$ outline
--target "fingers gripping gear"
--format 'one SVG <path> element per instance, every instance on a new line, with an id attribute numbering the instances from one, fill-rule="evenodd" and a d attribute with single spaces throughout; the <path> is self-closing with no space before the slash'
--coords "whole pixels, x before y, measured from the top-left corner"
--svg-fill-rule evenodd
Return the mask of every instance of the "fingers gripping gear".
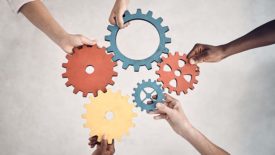
<path id="1" fill-rule="evenodd" d="M 196 78 L 199 74 L 199 69 L 197 65 L 190 64 L 187 58 L 186 54 L 180 55 L 177 51 L 174 56 L 170 52 L 167 58 L 163 57 L 162 62 L 158 63 L 159 69 L 159 70 L 155 73 L 159 75 L 159 78 L 156 80 L 162 82 L 164 88 L 168 88 L 169 93 L 174 92 L 176 92 L 178 96 L 182 92 L 187 93 L 189 89 L 193 90 L 194 89 L 194 85 L 192 84 L 197 84 L 198 82 Z M 176 86 L 173 86 L 169 83 L 173 80 L 176 80 Z M 169 71 L 165 71 L 165 67 L 167 64 L 170 69 Z M 191 77 L 192 78 L 188 81 L 185 77 L 186 75 Z M 183 67 L 182 65 L 181 67 L 179 63 L 181 61 L 185 62 L 184 63 Z M 175 72 L 179 72 L 181 74 L 177 75 L 176 76 Z"/>
<path id="2" fill-rule="evenodd" d="M 105 48 L 99 48 L 97 45 L 89 46 L 84 45 L 84 46 L 78 48 L 74 48 L 74 55 L 67 55 L 68 63 L 63 63 L 62 67 L 66 68 L 66 72 L 62 74 L 62 78 L 68 78 L 66 85 L 67 87 L 72 85 L 74 88 L 73 92 L 76 94 L 80 91 L 83 92 L 83 97 L 86 97 L 88 93 L 93 93 L 94 96 L 97 96 L 99 90 L 106 92 L 106 88 L 108 84 L 112 85 L 115 83 L 111 78 L 118 75 L 113 69 L 117 64 L 111 60 L 113 55 L 105 53 Z M 92 66 L 95 70 L 91 73 L 87 73 L 85 68 Z"/>
<path id="3" fill-rule="evenodd" d="M 119 141 L 124 134 L 128 134 L 130 128 L 135 126 L 132 122 L 133 118 L 137 116 L 137 114 L 133 112 L 134 106 L 135 107 L 133 103 L 128 103 L 129 99 L 129 96 L 122 96 L 120 92 L 113 92 L 109 90 L 105 93 L 99 92 L 98 97 L 90 97 L 91 103 L 85 104 L 86 113 L 81 116 L 86 120 L 86 124 L 83 126 L 90 129 L 90 137 L 98 135 L 98 140 L 100 143 L 102 135 L 105 135 L 107 140 L 108 140 L 108 144 L 111 144 L 113 139 Z M 110 111 L 113 114 L 111 119 L 106 116 Z"/>
<path id="4" fill-rule="evenodd" d="M 137 88 L 134 88 L 134 92 L 132 95 L 134 98 L 134 102 L 136 102 L 136 106 L 141 108 L 141 111 L 146 110 L 147 112 L 152 111 L 156 108 L 156 104 L 162 102 L 164 98 L 163 90 L 160 85 L 157 84 L 156 81 L 151 81 L 151 79 L 147 80 L 149 81 L 144 81 L 144 80 L 140 83 L 137 84 Z M 157 98 L 155 99 L 152 98 L 153 95 L 157 95 Z M 147 103 L 147 101 L 151 101 L 153 103 Z M 144 97 L 142 97 L 142 92 L 144 95 Z M 152 90 L 148 90 L 148 88 L 150 89 Z"/>
<path id="5" fill-rule="evenodd" d="M 156 29 L 158 32 L 160 39 L 159 45 L 156 51 L 152 55 L 147 58 L 141 60 L 137 60 L 131 59 L 127 57 L 121 53 L 117 46 L 116 39 L 117 34 L 120 28 L 116 25 L 110 25 L 106 28 L 112 33 L 110 35 L 106 36 L 105 35 L 105 40 L 110 42 L 110 46 L 107 49 L 108 52 L 113 52 L 115 57 L 111 58 L 115 61 L 121 60 L 123 63 L 122 69 L 126 69 L 130 66 L 133 66 L 135 72 L 139 71 L 140 66 L 146 66 L 147 70 L 152 69 L 152 67 L 151 63 L 155 62 L 159 62 L 161 59 L 160 57 L 162 53 L 168 54 L 169 50 L 165 47 L 165 44 L 170 43 L 171 43 L 171 38 L 166 37 L 165 33 L 169 30 L 168 26 L 161 26 L 161 24 L 163 20 L 161 17 L 155 20 L 152 16 L 152 11 L 148 11 L 147 14 L 142 14 L 141 9 L 138 9 L 136 13 L 134 14 L 130 14 L 130 12 L 126 11 L 123 17 L 125 23 L 126 23 L 133 20 L 141 20 L 146 21 L 153 25 Z"/>

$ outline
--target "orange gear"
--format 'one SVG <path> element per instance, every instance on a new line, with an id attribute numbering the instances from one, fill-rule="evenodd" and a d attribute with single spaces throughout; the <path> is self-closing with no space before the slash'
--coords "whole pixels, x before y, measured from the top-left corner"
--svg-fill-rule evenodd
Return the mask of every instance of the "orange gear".
<path id="1" fill-rule="evenodd" d="M 193 83 L 197 84 L 198 82 L 195 77 L 199 75 L 199 69 L 197 65 L 190 64 L 185 53 L 181 57 L 177 51 L 174 56 L 170 53 L 169 53 L 167 58 L 163 57 L 162 58 L 162 62 L 158 63 L 159 69 L 159 70 L 155 73 L 159 75 L 158 81 L 163 83 L 163 88 L 168 88 L 169 94 L 173 91 L 177 93 L 179 96 L 181 92 L 185 92 L 183 93 L 186 94 L 188 89 L 189 89 L 193 90 L 194 88 Z M 192 76 L 191 77 L 190 81 L 188 81 L 183 77 L 186 75 Z M 170 83 L 171 80 L 176 80 L 176 86 L 172 86 Z M 182 66 L 178 65 L 180 60 L 184 61 L 185 64 Z M 165 71 L 164 68 L 167 64 L 170 69 L 169 71 Z M 179 72 L 179 75 L 175 75 L 177 74 L 174 72 Z"/>
<path id="2" fill-rule="evenodd" d="M 94 96 L 97 96 L 99 90 L 106 92 L 106 88 L 108 84 L 112 85 L 115 83 L 112 79 L 113 76 L 117 76 L 117 72 L 112 69 L 118 64 L 112 61 L 113 54 L 108 54 L 105 52 L 105 48 L 100 48 L 96 45 L 90 46 L 84 45 L 73 49 L 74 53 L 73 55 L 67 55 L 68 62 L 61 65 L 66 68 L 66 72 L 62 74 L 62 78 L 69 78 L 65 85 L 68 87 L 72 85 L 74 88 L 73 92 L 76 94 L 80 91 L 83 93 L 83 97 L 87 97 L 88 93 L 93 93 Z M 91 66 L 95 69 L 92 73 L 86 73 L 86 67 Z"/>

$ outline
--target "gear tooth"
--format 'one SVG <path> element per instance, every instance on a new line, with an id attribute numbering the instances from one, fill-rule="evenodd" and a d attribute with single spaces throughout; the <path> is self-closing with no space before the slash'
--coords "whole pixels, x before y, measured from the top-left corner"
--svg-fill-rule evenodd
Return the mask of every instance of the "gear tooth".
<path id="1" fill-rule="evenodd" d="M 163 53 L 168 54 L 169 53 L 169 49 L 168 48 L 164 48 Z"/>
<path id="2" fill-rule="evenodd" d="M 109 84 L 112 85 L 116 84 L 115 83 L 112 79 Z"/>
<path id="3" fill-rule="evenodd" d="M 116 62 L 117 61 L 120 59 L 115 55 L 112 57 L 112 60 Z"/>
<path id="4" fill-rule="evenodd" d="M 152 13 L 153 15 L 152 11 L 149 10 L 146 15 L 152 17 Z"/>
<path id="5" fill-rule="evenodd" d="M 96 91 L 93 92 L 94 97 L 97 97 L 98 96 L 98 92 Z"/>
<path id="6" fill-rule="evenodd" d="M 142 80 L 142 83 L 145 83 L 145 80 Z"/>
<path id="7" fill-rule="evenodd" d="M 148 82 L 151 82 L 151 79 L 149 79 Z"/>
<path id="8" fill-rule="evenodd" d="M 165 43 L 171 43 L 171 38 L 166 37 L 165 39 Z"/>
<path id="9" fill-rule="evenodd" d="M 175 52 L 175 56 L 179 56 L 179 52 Z"/>
<path id="10" fill-rule="evenodd" d="M 169 31 L 169 27 L 168 26 L 164 26 L 163 28 L 162 26 L 162 31 L 165 33 Z"/>
<path id="11" fill-rule="evenodd" d="M 72 85 L 69 81 L 68 81 L 64 84 L 68 87 Z"/>
<path id="12" fill-rule="evenodd" d="M 133 88 L 134 91 L 136 91 L 136 88 Z M 134 95 L 133 93 L 132 95 Z"/>
<path id="13" fill-rule="evenodd" d="M 62 76 L 62 78 L 68 78 L 66 73 L 63 73 Z"/>
<path id="14" fill-rule="evenodd" d="M 85 118 L 86 120 L 87 116 L 86 114 L 82 114 L 81 116 L 84 120 Z"/>
<path id="15" fill-rule="evenodd" d="M 72 57 L 72 55 L 68 54 L 66 56 L 67 61 L 68 59 L 69 61 Z"/>
<path id="16" fill-rule="evenodd" d="M 83 96 L 82 94 L 83 97 L 87 97 L 88 93 L 87 92 L 83 92 Z"/>
<path id="17" fill-rule="evenodd" d="M 150 64 L 146 64 L 146 68 L 149 70 L 153 69 L 152 68 L 151 62 Z"/>
<path id="18" fill-rule="evenodd" d="M 163 21 L 163 18 L 159 17 L 157 20 L 157 21 L 160 25 Z"/>
<path id="19" fill-rule="evenodd" d="M 118 73 L 114 71 L 113 72 L 112 76 L 117 77 L 118 75 Z"/>
<path id="20" fill-rule="evenodd" d="M 115 26 L 113 25 L 108 25 L 107 29 L 111 32 L 115 29 Z"/>
<path id="21" fill-rule="evenodd" d="M 105 89 L 104 87 L 101 91 L 104 93 L 108 92 L 107 91 L 106 87 Z"/>
<path id="22" fill-rule="evenodd" d="M 83 125 L 84 128 L 88 128 L 88 126 L 86 123 L 84 124 Z"/>
<path id="23" fill-rule="evenodd" d="M 111 35 L 107 35 L 109 36 L 105 36 L 105 41 L 110 41 L 111 39 Z"/>
<path id="24" fill-rule="evenodd" d="M 176 91 L 176 94 L 179 95 L 180 95 L 180 91 Z"/>
<path id="25" fill-rule="evenodd" d="M 138 72 L 140 67 L 141 66 L 137 65 L 132 66 L 134 67 L 134 71 L 137 72 Z"/>
<path id="26" fill-rule="evenodd" d="M 131 15 L 129 11 L 127 9 L 124 13 L 124 16 L 128 16 Z"/>
<path id="27" fill-rule="evenodd" d="M 113 50 L 112 46 L 110 46 L 107 48 L 106 49 L 108 53 L 113 52 L 114 52 L 114 48 Z"/>
<path id="28" fill-rule="evenodd" d="M 68 63 L 67 65 L 67 63 L 62 63 L 62 67 L 65 68 L 67 68 Z"/>
<path id="29" fill-rule="evenodd" d="M 136 15 L 137 14 L 138 15 L 142 14 L 141 9 L 137 9 Z"/>
<path id="30" fill-rule="evenodd" d="M 76 94 L 79 92 L 79 89 L 75 88 L 74 87 L 73 93 Z"/>
<path id="31" fill-rule="evenodd" d="M 123 69 L 127 69 L 129 66 L 129 64 L 125 62 L 124 62 L 122 66 Z"/>
<path id="32" fill-rule="evenodd" d="M 160 71 L 158 70 L 154 72 L 156 73 L 154 74 L 160 75 Z"/>
<path id="33" fill-rule="evenodd" d="M 108 144 L 112 144 L 112 141 L 114 141 L 110 138 L 108 138 L 107 142 Z"/>

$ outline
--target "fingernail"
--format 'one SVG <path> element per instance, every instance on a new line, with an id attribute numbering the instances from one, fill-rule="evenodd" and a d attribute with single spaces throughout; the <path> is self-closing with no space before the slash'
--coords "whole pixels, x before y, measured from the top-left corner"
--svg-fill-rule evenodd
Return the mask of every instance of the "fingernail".
<path id="1" fill-rule="evenodd" d="M 195 64 L 195 60 L 191 58 L 190 60 L 190 64 Z"/>

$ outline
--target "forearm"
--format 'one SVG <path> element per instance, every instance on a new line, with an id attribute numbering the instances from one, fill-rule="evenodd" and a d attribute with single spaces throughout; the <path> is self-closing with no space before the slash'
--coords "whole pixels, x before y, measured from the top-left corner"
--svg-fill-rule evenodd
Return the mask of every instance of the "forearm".
<path id="1" fill-rule="evenodd" d="M 181 136 L 186 139 L 189 143 L 193 145 L 200 154 L 205 155 L 229 155 L 229 153 L 225 151 L 221 148 L 217 146 L 210 141 L 201 133 L 191 125 L 189 125 L 182 131 Z"/>
<path id="2" fill-rule="evenodd" d="M 275 43 L 275 20 L 273 20 L 257 28 L 245 35 L 227 44 L 223 45 L 223 46 L 225 50 L 225 57 L 238 53 L 251 49 L 263 46 L 266 46 Z"/>
<path id="3" fill-rule="evenodd" d="M 51 39 L 57 44 L 59 45 L 63 37 L 65 37 L 67 34 L 64 29 L 60 26 L 52 16 L 48 10 L 42 2 L 38 0 L 39 1 L 33 1 L 23 5 L 20 11 L 29 21 L 42 31 Z"/>

